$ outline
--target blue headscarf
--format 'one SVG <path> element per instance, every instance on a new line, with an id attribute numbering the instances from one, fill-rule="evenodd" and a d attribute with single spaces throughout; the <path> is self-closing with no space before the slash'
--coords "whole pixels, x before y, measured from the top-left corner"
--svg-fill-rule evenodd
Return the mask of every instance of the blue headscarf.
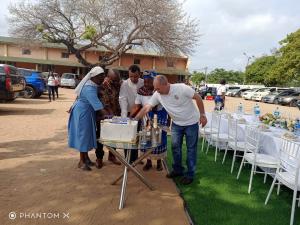
<path id="1" fill-rule="evenodd" d="M 143 79 L 153 79 L 158 75 L 157 72 L 156 72 L 153 70 L 145 70 L 143 75 Z"/>

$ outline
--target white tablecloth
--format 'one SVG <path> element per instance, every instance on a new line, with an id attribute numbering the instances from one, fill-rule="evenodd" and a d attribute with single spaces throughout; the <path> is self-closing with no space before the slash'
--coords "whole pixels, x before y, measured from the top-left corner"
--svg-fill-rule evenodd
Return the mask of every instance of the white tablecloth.
<path id="1" fill-rule="evenodd" d="M 260 144 L 260 152 L 263 153 L 277 157 L 279 157 L 279 154 L 282 141 L 281 136 L 287 131 L 280 128 L 271 127 L 269 131 L 267 132 L 263 132 L 258 129 L 257 128 L 257 132 L 260 132 L 262 136 L 261 135 Z M 238 141 L 244 141 L 246 126 L 246 125 L 250 125 L 255 123 L 254 119 L 252 115 L 245 115 L 241 116 L 247 121 L 247 124 L 238 124 Z M 222 117 L 220 125 L 220 132 L 223 133 L 227 133 L 228 131 L 228 119 L 224 117 L 225 118 Z M 207 113 L 207 117 L 208 121 L 207 125 L 209 128 L 211 121 L 212 115 L 211 113 Z M 237 118 L 237 114 L 233 113 L 235 114 L 230 114 L 235 118 Z"/>

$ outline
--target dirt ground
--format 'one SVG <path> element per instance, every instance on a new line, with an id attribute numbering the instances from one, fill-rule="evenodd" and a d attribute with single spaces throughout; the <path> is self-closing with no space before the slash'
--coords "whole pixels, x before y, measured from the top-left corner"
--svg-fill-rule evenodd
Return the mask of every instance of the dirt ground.
<path id="1" fill-rule="evenodd" d="M 156 187 L 156 191 L 150 191 L 130 173 L 128 181 L 126 207 L 119 212 L 118 208 L 120 189 L 120 185 L 110 186 L 111 181 L 122 172 L 123 167 L 113 165 L 106 161 L 104 167 L 100 170 L 94 169 L 90 172 L 84 172 L 76 168 L 79 153 L 67 147 L 67 130 L 68 110 L 74 99 L 74 90 L 68 89 L 60 89 L 60 98 L 54 102 L 49 102 L 45 95 L 40 99 L 17 99 L 14 103 L 0 104 L 0 225 L 17 224 L 51 224 L 116 225 L 120 224 L 137 225 L 145 224 L 154 225 L 180 225 L 189 224 L 184 212 L 183 203 L 176 190 L 174 183 L 170 180 L 165 178 L 165 172 L 149 171 L 145 175 Z M 294 117 L 300 116 L 300 111 L 296 108 L 280 107 L 283 114 Z M 226 109 L 233 112 L 241 100 L 236 98 L 227 98 Z M 275 106 L 267 104 L 261 104 L 262 113 L 274 111 Z M 243 101 L 246 111 L 250 113 L 255 103 L 251 101 Z M 211 111 L 215 105 L 212 101 L 205 101 L 206 111 Z M 13 220 L 9 219 L 9 212 L 16 212 L 17 219 Z M 90 152 L 91 159 L 95 159 L 95 154 Z M 24 217 L 26 212 L 28 217 Z M 40 214 L 41 218 L 37 218 Z"/>
<path id="2" fill-rule="evenodd" d="M 259 104 L 261 110 L 261 114 L 270 113 L 272 113 L 278 106 L 282 116 L 289 118 L 295 118 L 299 117 L 300 119 L 300 111 L 298 108 L 294 107 L 284 106 L 272 104 L 262 103 L 249 100 L 245 100 L 241 98 L 230 97 L 226 97 L 225 102 L 225 111 L 234 112 L 238 111 L 237 110 L 237 106 L 241 103 L 242 103 L 244 107 L 245 113 L 253 114 L 253 108 L 257 102 L 258 105 Z M 205 107 L 206 111 L 211 112 L 214 108 L 215 105 L 213 101 L 206 101 L 205 99 Z"/>
<path id="3" fill-rule="evenodd" d="M 104 167 L 100 170 L 95 168 L 90 172 L 85 172 L 76 168 L 78 160 L 78 152 L 67 147 L 67 132 L 68 110 L 74 99 L 74 90 L 68 89 L 60 89 L 61 94 L 59 99 L 54 102 L 48 102 L 47 96 L 43 95 L 41 99 L 17 99 L 14 103 L 0 104 L 0 225 L 18 224 L 69 224 L 92 225 L 116 225 L 120 224 L 137 225 L 145 224 L 154 225 L 183 225 L 188 223 L 183 206 L 183 202 L 176 190 L 175 184 L 165 177 L 165 172 L 159 172 L 155 170 L 150 171 L 145 174 L 147 178 L 155 187 L 156 191 L 150 191 L 136 178 L 130 172 L 128 181 L 126 206 L 122 211 L 118 210 L 120 190 L 120 184 L 113 186 L 109 183 L 123 171 L 123 167 L 113 165 L 106 161 Z M 13 220 L 9 219 L 9 212 L 16 212 L 17 219 Z M 91 159 L 95 159 L 95 153 L 90 152 Z"/>

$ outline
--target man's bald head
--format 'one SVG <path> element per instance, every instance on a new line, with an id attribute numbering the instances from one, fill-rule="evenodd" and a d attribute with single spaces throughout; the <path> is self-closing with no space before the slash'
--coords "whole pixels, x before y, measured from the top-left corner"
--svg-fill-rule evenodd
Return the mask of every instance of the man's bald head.
<path id="1" fill-rule="evenodd" d="M 159 93 L 163 95 L 165 95 L 169 93 L 170 85 L 166 76 L 162 75 L 159 75 L 155 77 L 154 81 L 153 85 L 154 83 L 154 89 Z"/>

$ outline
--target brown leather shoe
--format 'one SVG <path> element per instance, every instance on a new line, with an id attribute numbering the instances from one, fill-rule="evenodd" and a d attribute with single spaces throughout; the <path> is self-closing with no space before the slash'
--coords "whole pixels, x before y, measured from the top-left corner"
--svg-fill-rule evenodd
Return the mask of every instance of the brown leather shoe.
<path id="1" fill-rule="evenodd" d="M 101 159 L 96 159 L 96 163 L 95 161 L 96 167 L 97 169 L 101 169 L 103 166 L 103 160 Z"/>
<path id="2" fill-rule="evenodd" d="M 121 165 L 121 162 L 118 161 L 115 156 L 111 155 L 113 156 L 110 155 L 108 158 L 108 162 L 109 161 L 116 165 Z"/>

